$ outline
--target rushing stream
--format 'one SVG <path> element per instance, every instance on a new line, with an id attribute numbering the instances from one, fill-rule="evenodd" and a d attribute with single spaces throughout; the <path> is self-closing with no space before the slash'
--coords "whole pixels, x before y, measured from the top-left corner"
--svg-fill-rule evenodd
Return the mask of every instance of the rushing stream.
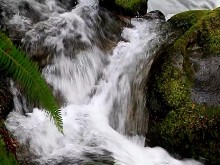
<path id="1" fill-rule="evenodd" d="M 143 79 L 148 73 L 155 53 L 161 44 L 165 42 L 168 38 L 165 31 L 158 20 L 152 21 L 137 19 L 132 19 L 131 23 L 133 27 L 124 27 L 121 35 L 122 41 L 117 42 L 116 32 L 112 32 L 110 28 L 101 25 L 97 23 L 106 20 L 106 23 L 114 27 L 115 22 L 108 13 L 104 11 L 100 12 L 96 0 L 80 0 L 79 4 L 72 10 L 67 7 L 69 5 L 58 5 L 62 1 L 50 0 L 28 0 L 24 1 L 18 0 L 0 0 L 0 2 L 7 10 L 7 23 L 9 27 L 19 29 L 19 34 L 24 34 L 22 41 L 25 49 L 33 56 L 37 54 L 52 56 L 50 63 L 43 69 L 43 73 L 48 83 L 52 85 L 55 92 L 59 94 L 63 101 L 62 113 L 64 128 L 64 135 L 59 132 L 44 112 L 36 108 L 25 116 L 17 111 L 11 113 L 6 122 L 7 127 L 13 134 L 17 138 L 20 143 L 27 147 L 32 156 L 23 157 L 23 159 L 31 164 L 65 164 L 72 165 L 85 164 L 89 162 L 96 164 L 113 164 L 112 162 L 119 165 L 199 165 L 200 163 L 193 160 L 184 160 L 180 161 L 173 158 L 163 149 L 159 147 L 154 148 L 144 147 L 144 141 L 143 132 L 147 130 L 147 113 L 143 111 L 144 102 L 141 88 Z M 168 0 L 158 3 L 154 0 L 151 0 L 149 6 L 151 10 L 156 9 L 160 9 L 166 14 L 173 14 L 185 10 L 193 8 L 213 8 L 218 5 L 217 0 L 211 2 L 204 0 L 197 1 L 188 6 L 178 2 L 173 2 Z M 29 14 L 22 8 L 28 8 L 32 10 Z M 172 12 L 170 8 L 176 8 Z M 105 46 L 105 42 L 111 43 Z M 171 7 L 172 4 L 177 7 Z M 133 113 L 135 108 L 135 116 Z"/>

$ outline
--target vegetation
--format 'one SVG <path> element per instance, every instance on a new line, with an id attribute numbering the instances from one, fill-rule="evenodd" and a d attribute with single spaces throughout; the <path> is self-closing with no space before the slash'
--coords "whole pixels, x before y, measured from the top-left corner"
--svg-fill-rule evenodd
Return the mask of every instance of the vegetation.
<path id="1" fill-rule="evenodd" d="M 18 164 L 16 160 L 14 155 L 13 154 L 8 152 L 6 149 L 6 147 L 4 142 L 0 137 L 0 164 L 3 165 L 14 165 Z"/>
<path id="2" fill-rule="evenodd" d="M 36 64 L 31 61 L 23 52 L 19 50 L 15 47 L 7 36 L 0 32 L 0 64 L 1 72 L 6 73 L 22 86 L 27 95 L 28 99 L 35 101 L 44 108 L 53 120 L 58 129 L 58 130 L 62 132 L 62 122 L 61 113 L 59 109 L 58 105 L 53 95 L 51 90 L 48 86 L 43 78 L 42 78 L 40 73 Z M 3 123 L 3 116 L 0 116 L 0 164 L 14 165 L 17 164 L 15 159 L 16 151 L 16 145 L 13 140 L 8 133 Z M 4 115 L 5 112 L 1 112 L 0 114 Z M 1 111 L 3 111 L 3 109 L 1 106 Z M 8 102 L 10 101 L 5 100 Z"/>
<path id="3" fill-rule="evenodd" d="M 194 44 L 192 43 L 197 43 L 204 53 L 205 54 L 212 54 L 216 55 L 220 53 L 220 32 L 219 28 L 220 24 L 219 17 L 220 19 L 220 8 L 216 8 L 218 9 L 213 10 L 191 11 L 178 14 L 169 20 L 172 24 L 178 28 L 182 28 L 184 32 L 184 33 L 175 43 L 175 49 L 180 51 L 185 54 L 186 54 L 186 50 L 187 46 L 192 45 Z"/>
<path id="4" fill-rule="evenodd" d="M 181 13 L 176 15 L 169 20 L 173 27 L 178 30 L 179 36 L 169 47 L 160 54 L 159 66 L 154 66 L 155 72 L 153 85 L 153 89 L 149 98 L 154 97 L 154 98 L 151 104 L 160 103 L 159 107 L 167 113 L 164 115 L 153 116 L 155 121 L 151 122 L 151 126 L 149 134 L 149 139 L 153 141 L 154 145 L 159 145 L 167 149 L 172 153 L 178 154 L 183 157 L 192 157 L 200 160 L 212 165 L 216 165 L 220 163 L 219 153 L 220 155 L 220 145 L 219 141 L 220 135 L 220 105 L 209 105 L 197 103 L 192 100 L 191 92 L 195 83 L 195 74 L 196 70 L 190 59 L 194 58 L 194 56 L 200 57 L 202 59 L 206 59 L 207 57 L 220 56 L 220 33 L 219 29 L 220 25 L 220 8 L 213 10 L 190 11 Z"/>
<path id="5" fill-rule="evenodd" d="M 171 63 L 166 62 L 162 67 L 163 72 L 162 73 L 157 79 L 157 83 L 159 91 L 162 95 L 165 100 L 170 107 L 181 107 L 183 103 L 184 104 L 190 100 L 190 91 L 191 85 L 190 81 L 183 71 L 182 73 L 182 71 L 180 69 L 173 67 Z"/>
<path id="6" fill-rule="evenodd" d="M 114 13 L 118 15 L 129 16 L 133 17 L 138 15 L 142 15 L 146 14 L 147 10 L 147 0 L 100 0 L 99 2 L 100 6 L 105 8 Z"/>
<path id="7" fill-rule="evenodd" d="M 45 108 L 46 111 L 51 117 L 54 120 L 55 124 L 60 131 L 62 131 L 62 124 L 61 113 L 59 109 L 56 101 L 50 89 L 41 75 L 36 64 L 30 61 L 23 52 L 17 49 L 16 48 L 8 38 L 4 34 L 0 33 L 0 63 L 1 69 L 5 72 L 9 73 L 12 78 L 24 87 L 28 97 L 30 100 L 34 100 L 38 102 L 41 106 Z"/>
<path id="8" fill-rule="evenodd" d="M 17 145 L 16 146 L 16 141 L 10 137 L 1 119 L 0 122 L 0 164 L 3 165 L 14 165 L 18 164 L 16 159 L 15 157 L 16 153 L 16 149 Z"/>
<path id="9" fill-rule="evenodd" d="M 220 162 L 219 157 L 220 152 L 219 150 L 220 144 L 218 140 L 220 136 L 219 132 L 220 120 L 220 106 L 211 106 L 203 105 L 196 103 L 191 100 L 191 90 L 193 86 L 193 81 L 187 77 L 187 74 L 178 68 L 172 65 L 168 59 L 162 66 L 162 70 L 161 74 L 157 75 L 155 89 L 158 94 L 162 96 L 162 102 L 165 104 L 166 110 L 164 111 L 168 111 L 167 115 L 153 126 L 150 130 L 150 134 L 154 134 L 154 140 L 158 141 L 159 145 L 167 149 L 172 153 L 176 153 L 184 157 L 191 157 L 217 165 Z"/>
<path id="10" fill-rule="evenodd" d="M 145 8 L 146 10 L 147 6 L 147 0 L 116 0 L 116 4 L 124 8 L 125 9 L 130 11 L 137 12 L 141 10 L 143 9 L 141 8 Z"/>

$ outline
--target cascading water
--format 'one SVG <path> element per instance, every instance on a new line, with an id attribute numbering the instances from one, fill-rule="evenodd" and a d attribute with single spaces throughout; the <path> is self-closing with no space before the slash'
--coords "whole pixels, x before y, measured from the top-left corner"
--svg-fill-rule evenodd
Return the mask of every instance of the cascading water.
<path id="1" fill-rule="evenodd" d="M 6 122 L 7 127 L 19 141 L 21 145 L 26 146 L 33 157 L 23 157 L 24 161 L 28 161 L 31 164 L 84 164 L 88 163 L 99 164 L 140 165 L 198 165 L 199 163 L 193 160 L 180 161 L 173 158 L 164 150 L 158 147 L 154 148 L 144 147 L 144 139 L 138 129 L 146 131 L 147 119 L 147 114 L 142 111 L 142 98 L 140 93 L 135 91 L 139 91 L 143 77 L 143 73 L 147 75 L 151 65 L 155 53 L 158 49 L 159 45 L 166 41 L 167 37 L 161 29 L 161 23 L 158 21 L 152 21 L 132 19 L 131 23 L 133 28 L 123 28 L 122 35 L 123 41 L 121 41 L 115 46 L 118 37 L 113 37 L 119 30 L 111 31 L 114 26 L 114 20 L 104 11 L 100 13 L 96 1 L 86 0 L 81 0 L 73 10 L 69 10 L 63 6 L 59 6 L 57 0 L 33 1 L 35 0 L 21 1 L 7 1 L 2 0 L 2 4 L 13 8 L 6 20 L 9 27 L 15 27 L 20 28 L 25 35 L 22 41 L 27 51 L 32 56 L 39 54 L 53 57 L 49 64 L 43 69 L 43 73 L 48 83 L 52 85 L 55 92 L 59 92 L 65 103 L 62 108 L 62 113 L 64 128 L 64 135 L 59 132 L 44 112 L 36 108 L 26 116 L 16 112 L 11 113 Z M 27 17 L 25 11 L 21 14 L 18 6 L 22 8 L 26 4 L 33 11 L 38 13 L 38 19 Z M 107 20 L 107 24 L 113 26 L 104 30 L 103 20 Z M 134 92 L 138 102 L 138 106 L 133 106 Z M 128 119 L 132 116 L 135 116 L 134 122 Z M 131 128 L 127 130 L 129 123 Z M 132 113 L 135 108 L 135 115 Z M 111 43 L 106 45 L 105 42 Z"/>

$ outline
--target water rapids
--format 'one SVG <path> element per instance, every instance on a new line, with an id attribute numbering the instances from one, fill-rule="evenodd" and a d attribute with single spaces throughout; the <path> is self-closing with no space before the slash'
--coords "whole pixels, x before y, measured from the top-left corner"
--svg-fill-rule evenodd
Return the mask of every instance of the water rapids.
<path id="1" fill-rule="evenodd" d="M 91 163 L 97 164 L 138 165 L 198 165 L 202 163 L 189 159 L 181 160 L 176 160 L 163 149 L 159 147 L 154 148 L 144 147 L 144 136 L 143 132 L 147 130 L 147 113 L 143 111 L 144 98 L 141 92 L 143 79 L 148 73 L 156 51 L 168 38 L 165 31 L 161 26 L 160 21 L 152 21 L 137 19 L 131 19 L 132 27 L 124 27 L 120 37 L 116 36 L 120 30 L 111 31 L 115 28 L 115 20 L 105 11 L 100 11 L 97 0 L 80 0 L 78 6 L 70 8 L 69 0 L 62 4 L 57 0 L 0 0 L 5 10 L 5 20 L 9 28 L 17 29 L 18 34 L 23 35 L 22 42 L 24 47 L 30 56 L 45 55 L 52 56 L 52 61 L 43 68 L 43 74 L 49 84 L 53 86 L 54 92 L 59 92 L 63 99 L 62 113 L 64 128 L 64 134 L 60 133 L 42 110 L 34 108 L 32 113 L 28 113 L 24 116 L 16 110 L 10 114 L 6 122 L 7 127 L 23 146 L 27 147 L 32 156 L 22 158 L 30 164 L 63 164 L 74 165 Z M 181 2 L 177 0 L 158 2 L 154 0 L 149 1 L 149 10 L 159 9 L 167 15 L 190 9 L 213 8 L 220 5 L 217 0 L 211 2 L 203 0 Z M 27 12 L 23 9 L 28 7 L 32 12 Z M 107 25 L 103 24 L 104 19 Z M 133 114 L 135 108 L 136 115 Z M 136 103 L 134 107 L 134 98 Z"/>

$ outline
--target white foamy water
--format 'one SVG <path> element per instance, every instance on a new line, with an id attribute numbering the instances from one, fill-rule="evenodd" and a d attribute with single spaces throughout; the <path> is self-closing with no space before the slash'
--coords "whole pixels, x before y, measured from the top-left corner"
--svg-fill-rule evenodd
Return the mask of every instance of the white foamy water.
<path id="1" fill-rule="evenodd" d="M 143 20 L 132 20 L 133 28 L 124 28 L 122 34 L 124 41 L 119 42 L 112 51 L 106 52 L 99 48 L 95 41 L 97 31 L 102 32 L 100 27 L 93 29 L 97 15 L 96 1 L 83 1 L 72 11 L 60 13 L 52 9 L 57 8 L 56 1 L 48 0 L 43 5 L 50 9 L 52 14 L 47 14 L 48 18 L 41 21 L 34 25 L 31 30 L 27 31 L 23 41 L 25 45 L 32 51 L 38 50 L 38 47 L 42 48 L 46 47 L 54 57 L 53 63 L 44 68 L 43 73 L 48 83 L 52 85 L 55 91 L 59 91 L 65 100 L 65 106 L 61 106 L 64 130 L 64 135 L 59 132 L 44 112 L 36 108 L 25 117 L 17 112 L 12 112 L 8 118 L 6 123 L 7 127 L 20 142 L 28 147 L 34 156 L 31 161 L 41 164 L 82 164 L 91 160 L 87 154 L 103 155 L 106 151 L 109 158 L 113 157 L 116 165 L 199 165 L 200 163 L 193 160 L 180 161 L 173 158 L 163 149 L 159 147 L 154 148 L 144 147 L 144 137 L 136 135 L 129 137 L 125 136 L 126 123 L 128 114 L 131 113 L 133 84 L 139 84 L 141 71 L 145 70 L 145 74 L 147 74 L 153 59 L 154 54 L 158 48 L 166 39 L 162 34 L 159 22 Z M 82 48 L 76 51 L 71 48 L 79 43 Z M 16 24 L 13 16 L 10 23 Z M 95 7 L 84 7 L 92 4 Z M 86 10 L 89 15 L 83 16 Z M 111 123 L 115 123 L 113 129 Z M 109 118 L 114 113 L 113 117 Z"/>
<path id="2" fill-rule="evenodd" d="M 220 6 L 220 1 L 218 0 L 165 0 L 162 2 L 158 0 L 149 0 L 148 3 L 149 12 L 150 11 L 155 10 L 159 10 L 163 12 L 167 17 L 169 17 L 177 13 L 189 10 L 209 9 L 212 9 Z"/>

